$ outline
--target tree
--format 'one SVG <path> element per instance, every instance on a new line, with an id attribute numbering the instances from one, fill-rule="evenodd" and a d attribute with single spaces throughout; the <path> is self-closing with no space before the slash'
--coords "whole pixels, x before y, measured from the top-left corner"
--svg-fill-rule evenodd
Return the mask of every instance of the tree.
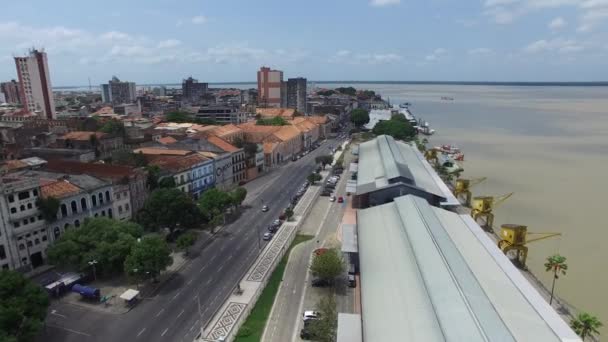
<path id="1" fill-rule="evenodd" d="M 124 272 L 130 276 L 141 277 L 150 277 L 154 279 L 165 269 L 172 264 L 173 261 L 170 255 L 170 250 L 165 240 L 160 236 L 156 234 L 153 234 L 142 237 L 134 246 L 124 262 Z"/>
<path id="2" fill-rule="evenodd" d="M 138 153 L 134 153 L 130 151 L 124 150 L 112 151 L 112 164 L 119 165 L 123 165 L 139 167 L 144 167 L 148 165 L 147 159 L 146 159 L 144 154 L 140 152 Z"/>
<path id="3" fill-rule="evenodd" d="M 235 206 L 239 206 L 242 205 L 242 204 L 245 199 L 247 195 L 247 191 L 245 188 L 241 187 L 237 187 L 234 191 L 232 191 L 230 195 L 231 195 L 233 202 Z"/>
<path id="4" fill-rule="evenodd" d="M 36 204 L 39 208 L 45 221 L 48 222 L 54 222 L 57 218 L 57 214 L 60 207 L 60 201 L 54 197 L 50 196 L 44 198 L 40 197 L 37 199 Z"/>
<path id="5" fill-rule="evenodd" d="M 79 270 L 85 270 L 90 268 L 89 261 L 96 260 L 96 273 L 101 274 L 112 274 L 120 272 L 125 259 L 138 238 L 142 235 L 143 231 L 139 225 L 131 222 L 118 221 L 107 218 L 95 218 L 85 220 L 84 224 L 78 229 L 67 230 L 60 239 L 50 246 L 47 253 L 51 263 Z"/>
<path id="6" fill-rule="evenodd" d="M 333 156 L 331 155 L 320 155 L 322 156 L 318 156 L 314 159 L 317 164 L 321 164 L 325 169 L 325 167 L 333 162 Z"/>
<path id="7" fill-rule="evenodd" d="M 201 214 L 199 209 L 189 196 L 178 189 L 172 188 L 160 188 L 153 191 L 138 214 L 137 221 L 144 226 L 145 230 L 156 231 L 167 227 L 172 235 L 176 227 L 188 228 L 192 228 L 200 223 Z"/>
<path id="8" fill-rule="evenodd" d="M 155 190 L 158 186 L 159 179 L 160 173 L 160 168 L 156 165 L 150 165 L 152 166 L 147 166 L 146 169 L 148 172 L 147 182 L 147 186 L 149 190 Z"/>
<path id="9" fill-rule="evenodd" d="M 351 111 L 350 118 L 351 122 L 358 128 L 359 128 L 368 123 L 369 123 L 370 119 L 368 111 L 358 108 Z"/>
<path id="10" fill-rule="evenodd" d="M 284 214 L 286 218 L 287 221 L 291 221 L 292 218 L 294 214 L 293 208 L 289 207 L 285 209 Z"/>
<path id="11" fill-rule="evenodd" d="M 35 340 L 38 334 L 43 327 L 49 303 L 48 295 L 41 287 L 28 279 L 18 272 L 6 270 L 0 271 L 0 341 L 26 342 Z"/>
<path id="12" fill-rule="evenodd" d="M 357 90 L 353 87 L 339 87 L 334 90 L 346 95 L 355 96 L 357 92 Z"/>
<path id="13" fill-rule="evenodd" d="M 165 115 L 165 121 L 170 122 L 178 123 L 191 122 L 192 120 L 191 116 L 189 113 L 183 112 L 170 112 Z"/>
<path id="14" fill-rule="evenodd" d="M 172 177 L 163 177 L 158 183 L 158 187 L 161 188 L 175 188 L 176 184 L 174 178 Z"/>
<path id="15" fill-rule="evenodd" d="M 315 341 L 328 342 L 334 342 L 336 339 L 338 323 L 337 307 L 334 295 L 330 295 L 322 298 L 316 303 L 316 309 L 320 314 L 319 319 L 313 320 L 309 325 L 309 330 Z"/>
<path id="16" fill-rule="evenodd" d="M 345 267 L 344 262 L 337 249 L 329 249 L 323 253 L 314 257 L 312 263 L 310 267 L 313 276 L 320 278 L 325 279 L 331 282 L 338 276 L 344 272 Z"/>
<path id="17" fill-rule="evenodd" d="M 283 126 L 288 124 L 286 120 L 283 117 L 277 116 L 270 118 L 261 118 L 256 120 L 256 125 L 271 126 Z"/>
<path id="18" fill-rule="evenodd" d="M 555 283 L 559 276 L 557 275 L 560 273 L 565 276 L 568 267 L 566 263 L 566 258 L 558 254 L 553 255 L 549 257 L 548 256 L 547 261 L 544 265 L 547 272 L 552 272 L 553 276 L 550 301 L 551 306 L 554 294 Z"/>
<path id="19" fill-rule="evenodd" d="M 372 131 L 376 135 L 389 135 L 399 140 L 412 140 L 416 135 L 416 131 L 412 125 L 406 120 L 400 120 L 397 116 L 393 116 L 390 120 L 382 120 L 377 122 Z"/>
<path id="20" fill-rule="evenodd" d="M 233 200 L 232 196 L 228 193 L 215 188 L 206 191 L 202 194 L 198 202 L 198 205 L 201 211 L 202 215 L 210 221 L 215 217 L 213 216 L 221 215 L 223 219 L 223 214 L 228 207 L 233 204 Z"/>
<path id="21" fill-rule="evenodd" d="M 190 246 L 194 245 L 198 237 L 197 233 L 193 231 L 189 231 L 179 236 L 176 241 L 177 248 L 184 251 L 186 255 L 188 255 L 189 249 Z"/>
<path id="22" fill-rule="evenodd" d="M 255 156 L 258 151 L 258 145 L 254 143 L 249 142 L 245 142 L 243 146 L 244 151 L 246 156 L 249 158 Z"/>
<path id="23" fill-rule="evenodd" d="M 318 181 L 322 179 L 321 175 L 320 175 L 317 173 L 311 173 L 307 178 L 308 182 L 313 185 Z"/>
<path id="24" fill-rule="evenodd" d="M 317 91 L 317 95 L 322 96 L 330 96 L 334 94 L 336 92 L 333 90 L 320 90 L 322 91 Z"/>
<path id="25" fill-rule="evenodd" d="M 577 317 L 572 319 L 570 323 L 570 326 L 581 338 L 584 341 L 587 336 L 599 335 L 600 333 L 598 329 L 603 326 L 603 325 L 596 316 L 591 315 L 584 312 L 577 315 Z"/>
<path id="26" fill-rule="evenodd" d="M 114 136 L 125 137 L 126 135 L 126 129 L 123 122 L 121 121 L 112 119 L 112 120 L 107 121 L 99 130 L 100 131 Z"/>

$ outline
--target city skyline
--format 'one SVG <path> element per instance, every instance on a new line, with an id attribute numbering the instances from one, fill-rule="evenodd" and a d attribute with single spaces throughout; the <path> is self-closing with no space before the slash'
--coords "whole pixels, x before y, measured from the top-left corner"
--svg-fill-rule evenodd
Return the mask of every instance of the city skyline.
<path id="1" fill-rule="evenodd" d="M 189 75 L 203 82 L 255 82 L 256 72 L 262 65 L 284 71 L 285 78 L 302 77 L 318 81 L 343 80 L 382 81 L 607 81 L 608 47 L 605 43 L 607 37 L 608 2 L 595 0 L 490 0 L 451 4 L 443 0 L 408 2 L 398 0 L 316 1 L 289 4 L 289 13 L 283 1 L 269 0 L 262 5 L 237 0 L 218 3 L 186 1 L 177 9 L 170 1 L 160 0 L 151 5 L 142 1 L 122 2 L 111 0 L 99 5 L 70 6 L 68 0 L 53 2 L 7 3 L 0 14 L 0 37 L 4 43 L 0 48 L 0 80 L 17 79 L 12 57 L 26 53 L 32 46 L 47 51 L 52 82 L 55 87 L 87 85 L 90 77 L 93 86 L 106 82 L 113 75 L 139 84 L 178 83 Z M 95 18 L 83 14 L 95 12 Z"/>

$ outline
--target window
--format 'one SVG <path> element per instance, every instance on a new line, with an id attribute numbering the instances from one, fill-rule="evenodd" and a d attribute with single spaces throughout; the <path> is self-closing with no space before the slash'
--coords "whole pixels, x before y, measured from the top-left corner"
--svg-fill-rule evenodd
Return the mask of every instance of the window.
<path id="1" fill-rule="evenodd" d="M 24 225 L 27 225 L 28 224 L 28 220 L 26 219 L 22 221 L 23 226 Z"/>
<path id="2" fill-rule="evenodd" d="M 119 214 L 122 214 L 123 210 L 122 206 L 118 206 L 118 210 Z"/>
<path id="3" fill-rule="evenodd" d="M 43 237 L 42 235 L 42 239 L 43 243 L 45 241 L 47 241 L 47 237 L 45 234 Z"/>
<path id="4" fill-rule="evenodd" d="M 109 202 L 111 201 L 110 196 L 110 192 L 108 191 L 105 192 L 106 201 Z"/>
<path id="5" fill-rule="evenodd" d="M 35 217 L 32 217 L 29 219 L 30 223 L 34 223 L 36 221 Z"/>
<path id="6" fill-rule="evenodd" d="M 77 203 L 74 199 L 72 202 L 71 200 L 71 206 L 72 214 L 74 214 L 78 212 L 77 207 Z"/>
<path id="7" fill-rule="evenodd" d="M 86 210 L 87 208 L 86 198 L 83 197 L 81 200 L 81 208 L 82 210 Z"/>
<path id="8" fill-rule="evenodd" d="M 125 203 L 125 211 L 129 211 L 130 210 L 128 202 L 126 205 Z"/>
<path id="9" fill-rule="evenodd" d="M 128 193 L 127 195 L 127 191 L 124 191 L 123 194 L 124 197 L 127 197 Z"/>
<path id="10" fill-rule="evenodd" d="M 79 220 L 75 220 L 74 225 L 76 227 L 80 227 L 80 221 Z"/>
<path id="11" fill-rule="evenodd" d="M 111 207 L 109 210 L 108 208 L 108 214 L 109 218 L 113 218 L 113 215 Z"/>
<path id="12" fill-rule="evenodd" d="M 14 222 L 14 227 L 16 228 L 20 227 L 20 223 L 18 222 Z"/>
<path id="13" fill-rule="evenodd" d="M 93 196 L 91 196 L 92 201 L 92 205 L 93 207 L 97 205 L 97 198 L 94 194 Z"/>
<path id="14" fill-rule="evenodd" d="M 184 181 L 184 175 L 181 175 L 180 178 L 180 182 L 183 183 Z"/>
<path id="15" fill-rule="evenodd" d="M 8 195 L 8 199 L 9 203 L 13 203 L 15 201 L 14 196 L 15 195 L 12 194 Z"/>
<path id="16" fill-rule="evenodd" d="M 2 260 L 6 259 L 6 254 L 5 247 L 2 245 L 0 245 L 0 259 Z"/>
<path id="17" fill-rule="evenodd" d="M 27 263 L 27 258 L 25 257 L 21 259 L 21 260 L 23 264 L 27 264 L 28 262 Z"/>
<path id="18" fill-rule="evenodd" d="M 42 215 L 38 215 L 38 220 L 43 220 L 43 219 Z"/>
<path id="19" fill-rule="evenodd" d="M 64 226 L 64 230 L 67 231 L 69 227 L 69 225 L 67 222 Z"/>
<path id="20" fill-rule="evenodd" d="M 121 193 L 119 192 L 115 194 L 117 200 L 119 200 L 121 197 Z"/>
<path id="21" fill-rule="evenodd" d="M 19 244 L 19 250 L 24 250 L 25 249 L 25 245 L 23 244 Z"/>
<path id="22" fill-rule="evenodd" d="M 13 214 L 17 212 L 17 209 L 14 207 L 10 209 L 11 213 L 13 213 Z"/>
<path id="23" fill-rule="evenodd" d="M 23 191 L 25 192 L 20 192 L 18 195 L 18 199 L 20 200 L 24 200 L 29 198 L 30 196 L 29 191 Z"/>
<path id="24" fill-rule="evenodd" d="M 28 247 L 32 247 L 33 245 L 32 241 L 27 241 L 27 245 Z"/>
<path id="25" fill-rule="evenodd" d="M 33 207 L 32 203 L 28 203 L 27 205 L 27 209 L 32 209 Z"/>
<path id="26" fill-rule="evenodd" d="M 68 214 L 67 210 L 67 206 L 65 204 L 61 204 L 61 211 L 62 217 L 66 217 Z"/>
<path id="27" fill-rule="evenodd" d="M 25 211 L 26 209 L 24 205 L 21 205 L 20 207 L 20 211 Z"/>
<path id="28" fill-rule="evenodd" d="M 33 190 L 33 195 L 34 197 L 38 196 L 38 190 L 36 189 Z"/>
<path id="29" fill-rule="evenodd" d="M 104 209 L 101 213 L 101 215 L 105 217 L 106 215 L 105 211 Z"/>
<path id="30" fill-rule="evenodd" d="M 95 212 L 94 217 L 98 217 L 98 213 L 96 213 Z"/>
<path id="31" fill-rule="evenodd" d="M 37 237 L 34 241 L 35 246 L 36 245 L 40 244 L 40 241 Z"/>
<path id="32" fill-rule="evenodd" d="M 54 230 L 54 235 L 55 239 L 58 239 L 60 236 L 61 235 L 59 227 L 55 227 Z"/>
<path id="33" fill-rule="evenodd" d="M 100 205 L 102 205 L 104 202 L 103 198 L 103 194 L 100 192 L 98 195 Z"/>

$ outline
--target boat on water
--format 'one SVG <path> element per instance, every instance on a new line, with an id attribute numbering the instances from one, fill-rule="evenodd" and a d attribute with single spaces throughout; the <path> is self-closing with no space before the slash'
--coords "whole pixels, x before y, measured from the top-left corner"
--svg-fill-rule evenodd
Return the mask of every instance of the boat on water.
<path id="1" fill-rule="evenodd" d="M 414 126 L 414 127 L 420 135 L 421 134 L 429 136 L 434 134 L 435 132 L 435 130 L 430 128 L 428 125 L 426 126 Z"/>
<path id="2" fill-rule="evenodd" d="M 448 101 L 454 101 L 454 98 L 453 97 L 443 96 L 442 95 L 441 100 Z"/>
<path id="3" fill-rule="evenodd" d="M 408 107 L 411 106 L 411 103 L 407 102 L 401 104 L 400 103 L 399 108 L 406 109 L 410 108 Z"/>
<path id="4" fill-rule="evenodd" d="M 443 144 L 445 145 L 438 146 L 434 148 L 442 154 L 448 156 L 452 159 L 456 161 L 464 161 L 464 155 L 458 147 L 454 145 L 448 144 Z"/>
<path id="5" fill-rule="evenodd" d="M 463 167 L 457 163 L 453 156 L 444 154 L 445 155 L 442 155 L 438 156 L 438 164 L 442 166 L 446 171 L 448 174 L 452 174 L 459 173 L 464 171 Z"/>

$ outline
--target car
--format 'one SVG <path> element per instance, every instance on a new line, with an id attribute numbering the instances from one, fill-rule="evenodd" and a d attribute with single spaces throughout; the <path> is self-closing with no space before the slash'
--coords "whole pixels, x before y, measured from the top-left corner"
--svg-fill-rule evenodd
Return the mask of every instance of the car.
<path id="1" fill-rule="evenodd" d="M 310 320 L 312 319 L 316 319 L 320 318 L 320 312 L 314 311 L 304 311 L 303 316 L 304 321 Z"/>
<path id="2" fill-rule="evenodd" d="M 326 197 L 331 196 L 332 192 L 330 191 L 324 191 L 319 195 L 322 196 Z"/>
<path id="3" fill-rule="evenodd" d="M 325 189 L 329 189 L 333 191 L 335 188 L 336 187 L 335 184 L 326 184 L 325 187 Z"/>
<path id="4" fill-rule="evenodd" d="M 349 274 L 348 277 L 348 286 L 352 288 L 356 287 L 356 279 L 354 275 Z"/>
<path id="5" fill-rule="evenodd" d="M 344 198 L 341 196 L 339 197 L 338 198 L 338 203 L 343 203 L 344 202 Z"/>
<path id="6" fill-rule="evenodd" d="M 281 226 L 281 221 L 280 219 L 276 219 L 273 221 L 273 225 L 279 226 L 280 224 Z"/>
<path id="7" fill-rule="evenodd" d="M 271 225 L 270 224 L 267 228 L 269 232 L 274 233 L 277 231 L 278 227 Z"/>
<path id="8" fill-rule="evenodd" d="M 313 332 L 308 329 L 305 324 L 305 328 L 301 329 L 300 336 L 301 339 L 304 340 L 317 340 L 317 339 Z"/>
<path id="9" fill-rule="evenodd" d="M 328 280 L 321 278 L 314 278 L 313 280 L 312 278 L 311 285 L 313 287 L 326 287 L 330 285 L 330 283 Z"/>
<path id="10" fill-rule="evenodd" d="M 269 209 L 270 208 L 266 205 L 263 205 L 262 208 L 262 212 L 267 212 Z"/>
<path id="11" fill-rule="evenodd" d="M 331 202 L 335 202 L 336 201 L 336 197 L 334 196 L 330 196 L 329 201 Z"/>
<path id="12" fill-rule="evenodd" d="M 264 241 L 268 241 L 272 239 L 273 235 L 273 233 L 267 232 L 268 233 L 264 233 L 263 238 Z"/>

